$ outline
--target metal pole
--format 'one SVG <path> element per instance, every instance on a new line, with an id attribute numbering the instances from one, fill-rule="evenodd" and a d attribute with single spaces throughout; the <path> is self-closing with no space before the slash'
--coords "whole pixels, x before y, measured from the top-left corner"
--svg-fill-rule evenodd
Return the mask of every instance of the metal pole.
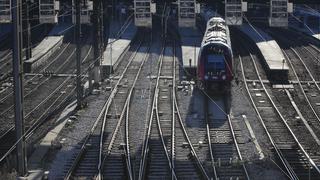
<path id="1" fill-rule="evenodd" d="M 111 43 L 110 46 L 111 50 L 110 48 L 110 55 L 111 61 L 110 68 L 110 72 L 109 77 L 111 77 L 113 64 L 112 63 L 112 44 L 114 43 Z"/>
<path id="2" fill-rule="evenodd" d="M 26 0 L 25 4 L 26 8 L 26 22 L 27 34 L 26 41 L 27 39 L 26 46 L 27 44 L 26 49 L 26 59 L 30 59 L 32 56 L 31 38 L 31 32 L 30 23 L 29 16 L 30 18 L 29 6 L 31 2 L 28 0 Z"/>
<path id="3" fill-rule="evenodd" d="M 101 50 L 102 49 L 101 42 L 101 7 L 102 2 L 99 0 L 94 0 L 93 3 L 93 10 L 94 16 L 93 20 L 94 32 L 94 57 L 95 61 L 94 66 L 94 86 L 97 87 L 99 86 L 100 76 L 100 68 Z"/>
<path id="4" fill-rule="evenodd" d="M 102 54 L 103 54 L 104 44 L 104 28 L 105 24 L 104 19 L 105 21 L 104 8 L 104 2 L 103 2 L 100 0 L 101 4 L 100 2 L 100 14 L 99 12 L 100 20 L 100 46 L 101 50 L 100 48 Z M 100 61 L 99 64 L 97 65 L 100 65 Z"/>
<path id="5" fill-rule="evenodd" d="M 81 52 L 80 35 L 81 31 L 80 26 L 80 10 L 81 12 L 80 5 L 80 0 L 76 0 L 75 2 L 76 12 L 76 34 L 75 32 L 76 40 L 76 45 L 77 43 L 76 50 L 76 55 L 77 67 L 76 65 L 77 71 L 77 80 L 76 78 L 77 84 L 77 104 L 78 108 L 81 108 L 82 104 L 82 94 L 81 77 Z"/>
<path id="6" fill-rule="evenodd" d="M 22 84 L 23 77 L 22 54 L 22 0 L 12 0 L 12 6 L 16 8 L 12 8 L 13 16 L 13 34 L 14 38 L 13 55 L 13 68 L 14 90 L 14 102 L 15 126 L 16 136 L 17 140 L 20 140 L 17 146 L 17 171 L 19 176 L 25 176 L 27 171 L 26 162 L 25 139 L 23 136 L 24 132 L 24 124 L 23 101 L 23 82 Z"/>
<path id="7" fill-rule="evenodd" d="M 197 53 L 196 46 L 196 42 L 194 42 L 194 63 L 195 67 L 197 63 Z M 196 72 L 196 71 L 195 70 L 195 72 Z"/>
<path id="8" fill-rule="evenodd" d="M 89 80 L 89 90 L 88 94 L 91 94 L 92 92 L 93 87 L 91 86 L 93 86 L 92 83 L 92 69 L 90 65 L 88 72 Z"/>

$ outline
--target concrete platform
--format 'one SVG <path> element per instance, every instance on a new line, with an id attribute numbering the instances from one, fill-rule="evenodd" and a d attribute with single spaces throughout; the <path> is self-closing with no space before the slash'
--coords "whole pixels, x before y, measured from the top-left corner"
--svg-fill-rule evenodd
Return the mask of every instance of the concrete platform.
<path id="1" fill-rule="evenodd" d="M 59 117 L 56 122 L 57 126 L 47 133 L 47 135 L 42 139 L 40 143 L 32 154 L 30 158 L 28 160 L 28 164 L 29 174 L 27 178 L 29 180 L 33 180 L 42 179 L 45 173 L 44 170 L 43 164 L 45 164 L 46 156 L 48 152 L 52 147 L 52 142 L 55 141 L 59 134 L 70 119 L 68 118 L 76 108 L 76 103 L 75 101 L 72 103 L 67 107 L 66 107 Z"/>
<path id="2" fill-rule="evenodd" d="M 254 42 L 255 42 L 262 55 L 264 59 L 264 65 L 267 73 L 272 80 L 287 81 L 288 79 L 288 75 L 289 67 L 281 50 L 281 49 L 275 40 L 270 36 L 266 33 L 260 29 L 256 27 L 253 28 L 247 24 L 244 24 L 238 28 L 249 37 Z"/>
<path id="3" fill-rule="evenodd" d="M 62 43 L 64 38 L 64 34 L 69 30 L 72 28 L 71 24 L 58 24 L 51 30 L 47 37 L 42 40 L 34 49 L 33 47 L 32 58 L 31 58 L 24 63 L 24 69 L 26 73 L 29 73 L 33 71 L 33 69 L 44 63 L 45 63 L 48 58 Z"/>
<path id="4" fill-rule="evenodd" d="M 203 36 L 202 35 L 199 31 L 199 30 L 191 28 L 180 28 L 181 45 L 182 53 L 182 59 L 183 67 L 186 71 L 192 75 L 196 74 L 197 65 L 197 61 L 200 49 Z"/>
<path id="5" fill-rule="evenodd" d="M 137 31 L 137 29 L 134 24 L 132 20 L 128 27 L 123 33 L 120 37 L 118 37 L 118 33 L 122 24 L 115 22 L 110 23 L 110 33 L 108 41 L 108 44 L 104 52 L 104 57 L 101 66 L 101 72 L 102 77 L 104 77 L 108 76 L 108 74 L 112 73 L 117 67 L 120 61 L 120 60 L 125 53 L 129 47 L 129 45 L 134 37 Z"/>

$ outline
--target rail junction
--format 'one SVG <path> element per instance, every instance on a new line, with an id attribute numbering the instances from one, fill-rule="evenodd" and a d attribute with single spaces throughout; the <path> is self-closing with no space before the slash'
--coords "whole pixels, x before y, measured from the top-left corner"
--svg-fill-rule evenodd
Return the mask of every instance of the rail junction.
<path id="1" fill-rule="evenodd" d="M 114 1 L 92 0 L 0 0 L 0 179 L 97 179 L 128 179 L 132 180 L 155 179 L 214 179 L 218 180 L 245 179 L 269 179 L 316 180 L 320 178 L 320 3 L 316 1 L 280 0 L 266 0 L 258 3 L 250 0 L 223 0 L 219 1 L 191 0 L 162 1 L 158 0 L 122 0 Z"/>

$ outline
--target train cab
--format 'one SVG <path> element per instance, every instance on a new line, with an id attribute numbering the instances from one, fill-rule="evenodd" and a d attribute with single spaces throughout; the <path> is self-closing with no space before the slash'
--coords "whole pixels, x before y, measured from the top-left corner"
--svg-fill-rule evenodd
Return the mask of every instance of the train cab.
<path id="1" fill-rule="evenodd" d="M 225 83 L 229 82 L 233 79 L 233 75 L 232 70 L 233 61 L 230 38 L 229 35 L 229 30 L 224 20 L 218 17 L 214 17 L 208 21 L 207 26 L 206 32 L 203 39 L 198 59 L 198 78 L 201 82 L 212 83 Z"/>

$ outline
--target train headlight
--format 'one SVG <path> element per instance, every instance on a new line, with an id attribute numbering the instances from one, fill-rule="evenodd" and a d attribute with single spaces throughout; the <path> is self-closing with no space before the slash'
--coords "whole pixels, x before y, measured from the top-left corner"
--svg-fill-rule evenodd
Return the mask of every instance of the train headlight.
<path id="1" fill-rule="evenodd" d="M 223 75 L 222 78 L 224 80 L 226 80 L 226 75 Z"/>

